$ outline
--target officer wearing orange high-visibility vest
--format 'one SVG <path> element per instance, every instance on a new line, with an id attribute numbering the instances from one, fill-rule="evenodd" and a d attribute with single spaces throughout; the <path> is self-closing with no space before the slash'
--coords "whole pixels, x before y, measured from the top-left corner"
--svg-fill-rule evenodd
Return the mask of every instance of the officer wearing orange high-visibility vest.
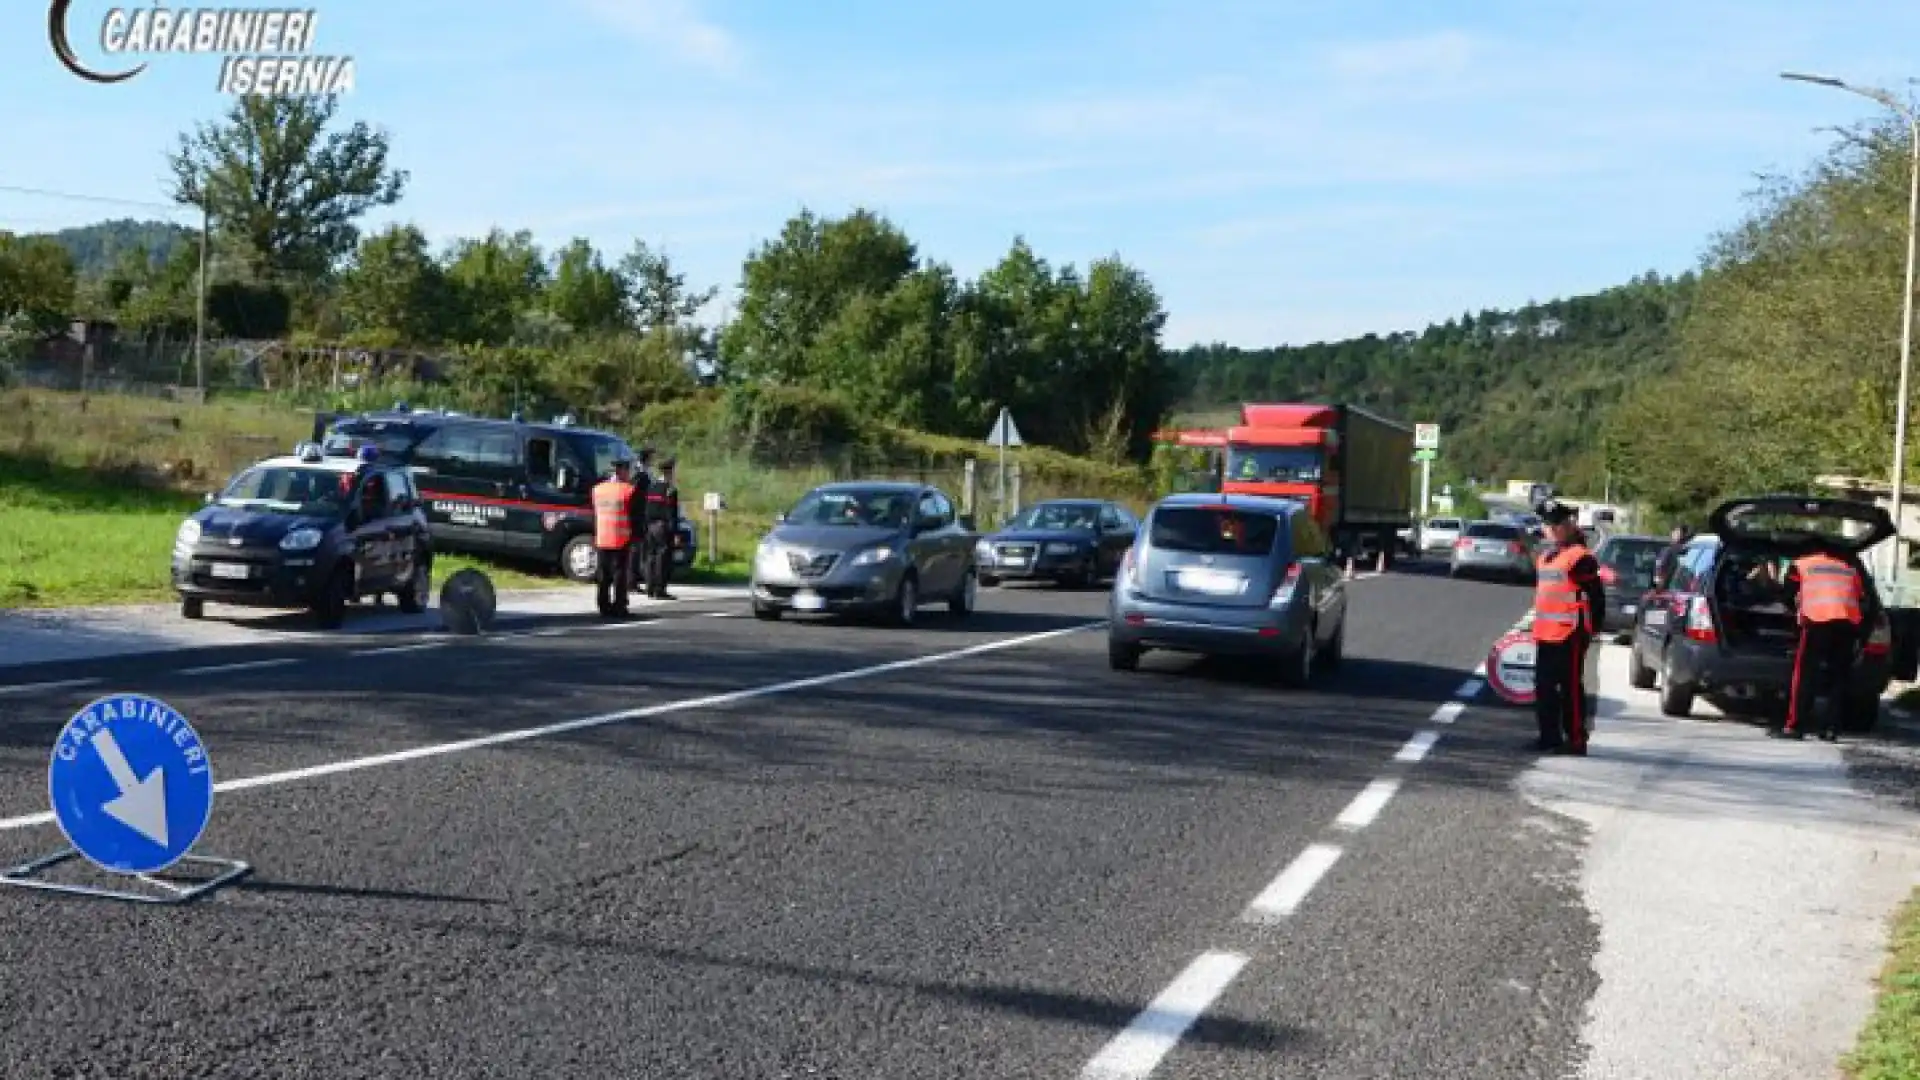
<path id="1" fill-rule="evenodd" d="M 596 485 L 592 493 L 595 523 L 597 602 L 602 616 L 626 615 L 629 610 L 629 582 L 634 534 L 633 520 L 634 486 L 628 479 L 630 463 L 623 458 L 613 462 L 612 476 Z"/>
<path id="2" fill-rule="evenodd" d="M 1573 509 L 1553 499 L 1535 508 L 1553 543 L 1537 557 L 1532 634 L 1535 640 L 1535 703 L 1539 732 L 1537 750 L 1585 756 L 1593 702 L 1588 690 L 1591 640 L 1604 615 L 1605 595 L 1597 561 L 1586 546 Z"/>
<path id="3" fill-rule="evenodd" d="M 1804 724 L 1811 718 L 1817 698 L 1825 697 L 1827 705 L 1821 720 L 1819 738 L 1835 742 L 1836 720 L 1852 666 L 1863 617 L 1863 582 L 1851 564 L 1821 550 L 1796 559 L 1788 575 L 1788 588 L 1797 590 L 1799 636 L 1789 695 L 1789 707 L 1784 727 L 1769 727 L 1770 737 L 1804 739 Z"/>

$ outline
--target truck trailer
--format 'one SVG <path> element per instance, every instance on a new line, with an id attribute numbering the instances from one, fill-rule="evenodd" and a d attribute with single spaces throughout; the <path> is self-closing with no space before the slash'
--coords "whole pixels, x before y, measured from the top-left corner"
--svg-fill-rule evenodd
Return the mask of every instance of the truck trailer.
<path id="1" fill-rule="evenodd" d="M 1215 450 L 1221 492 L 1298 499 L 1328 534 L 1340 559 L 1376 559 L 1384 569 L 1396 547 L 1397 533 L 1412 527 L 1411 492 L 1412 428 L 1348 404 L 1248 403 L 1242 406 L 1241 423 L 1222 432 L 1192 431 L 1161 433 L 1160 441 Z"/>

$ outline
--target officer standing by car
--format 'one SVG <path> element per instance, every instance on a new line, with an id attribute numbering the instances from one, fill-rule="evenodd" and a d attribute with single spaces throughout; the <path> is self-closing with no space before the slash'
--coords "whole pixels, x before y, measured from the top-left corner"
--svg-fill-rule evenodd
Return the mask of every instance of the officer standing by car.
<path id="1" fill-rule="evenodd" d="M 645 516 L 646 498 L 653 484 L 652 463 L 656 449 L 650 445 L 643 445 L 636 454 L 637 461 L 631 479 L 634 489 L 634 509 L 630 519 L 636 532 L 631 547 L 631 561 L 628 569 L 630 588 L 634 588 L 644 577 L 647 567 Z"/>
<path id="2" fill-rule="evenodd" d="M 1863 620 L 1864 583 L 1851 565 L 1825 551 L 1814 551 L 1795 560 L 1787 576 L 1787 591 L 1794 592 L 1799 636 L 1790 687 L 1789 706 L 1784 727 L 1769 726 L 1769 737 L 1802 739 L 1817 698 L 1825 697 L 1827 706 L 1821 717 L 1819 737 L 1828 742 L 1836 741 L 1837 718 L 1859 643 L 1859 629 Z"/>
<path id="3" fill-rule="evenodd" d="M 1551 498 L 1535 508 L 1551 541 L 1536 559 L 1536 589 L 1532 627 L 1535 644 L 1535 702 L 1539 733 L 1537 750 L 1585 756 L 1595 700 L 1589 691 L 1592 639 L 1605 614 L 1605 593 L 1597 561 L 1587 548 L 1573 509 Z"/>
<path id="4" fill-rule="evenodd" d="M 674 598 L 666 591 L 674 559 L 674 547 L 680 516 L 679 492 L 674 478 L 677 461 L 670 457 L 661 462 L 659 478 L 653 482 L 646 495 L 646 541 L 647 557 L 646 580 L 649 598 L 665 600 Z"/>
<path id="5" fill-rule="evenodd" d="M 629 479 L 630 463 L 623 458 L 613 462 L 612 476 L 596 485 L 592 492 L 595 526 L 597 605 L 603 617 L 629 614 L 629 581 L 633 555 L 633 515 L 636 489 Z"/>

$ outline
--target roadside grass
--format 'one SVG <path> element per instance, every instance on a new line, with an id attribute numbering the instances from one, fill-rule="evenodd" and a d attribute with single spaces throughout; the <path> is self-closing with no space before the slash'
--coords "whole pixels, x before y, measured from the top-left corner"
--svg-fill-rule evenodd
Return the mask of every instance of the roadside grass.
<path id="1" fill-rule="evenodd" d="M 1889 958 L 1880 978 L 1880 993 L 1873 1014 L 1861 1032 L 1855 1050 L 1841 1063 L 1850 1080 L 1913 1080 L 1920 1075 L 1920 890 L 1916 890 L 1895 916 Z"/>
<path id="2" fill-rule="evenodd" d="M 311 437 L 312 412 L 260 394 L 223 394 L 204 404 L 133 396 L 18 389 L 0 391 L 0 609 L 170 600 L 167 559 L 179 522 L 240 468 Z M 660 446 L 661 456 L 678 455 L 684 511 L 697 524 L 701 543 L 693 566 L 677 571 L 675 580 L 688 584 L 737 584 L 747 580 L 753 550 L 779 513 L 816 485 L 845 477 L 829 463 L 773 468 L 720 448 Z M 1033 470 L 1021 484 L 1022 503 L 1058 496 L 1105 496 L 1145 508 L 1139 478 L 1126 471 L 1030 447 Z M 923 479 L 962 497 L 962 458 L 980 449 L 963 441 L 913 433 L 915 464 L 862 471 L 872 479 Z M 444 552 L 436 557 L 436 578 L 466 567 L 479 567 L 501 588 L 558 587 L 570 584 L 554 570 Z M 995 479 L 991 460 L 982 458 L 975 476 L 985 529 Z M 701 507 L 705 492 L 724 494 L 728 508 L 715 521 Z M 710 531 L 717 532 L 717 559 L 710 559 Z"/>

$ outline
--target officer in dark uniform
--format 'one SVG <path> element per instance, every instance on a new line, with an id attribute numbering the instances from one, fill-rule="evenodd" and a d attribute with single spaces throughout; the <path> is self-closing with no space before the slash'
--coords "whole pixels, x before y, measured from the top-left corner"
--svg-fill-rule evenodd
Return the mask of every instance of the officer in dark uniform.
<path id="1" fill-rule="evenodd" d="M 647 563 L 646 580 L 649 597 L 663 600 L 674 599 L 667 591 L 680 517 L 679 493 L 674 479 L 676 460 L 668 457 L 661 464 L 658 477 L 648 489 L 646 523 Z"/>
<path id="2" fill-rule="evenodd" d="M 1536 643 L 1535 688 L 1540 750 L 1585 756 L 1597 695 L 1593 693 L 1595 659 L 1590 646 L 1605 614 L 1605 592 L 1598 565 L 1578 525 L 1574 509 L 1551 498 L 1535 508 L 1551 541 L 1536 560 L 1536 587 L 1532 631 Z"/>
<path id="3" fill-rule="evenodd" d="M 633 519 L 636 536 L 632 546 L 629 579 L 636 589 L 644 579 L 648 564 L 647 558 L 646 501 L 654 479 L 652 462 L 655 455 L 655 448 L 650 445 L 645 445 L 637 452 L 631 478 L 634 488 L 634 510 Z"/>

